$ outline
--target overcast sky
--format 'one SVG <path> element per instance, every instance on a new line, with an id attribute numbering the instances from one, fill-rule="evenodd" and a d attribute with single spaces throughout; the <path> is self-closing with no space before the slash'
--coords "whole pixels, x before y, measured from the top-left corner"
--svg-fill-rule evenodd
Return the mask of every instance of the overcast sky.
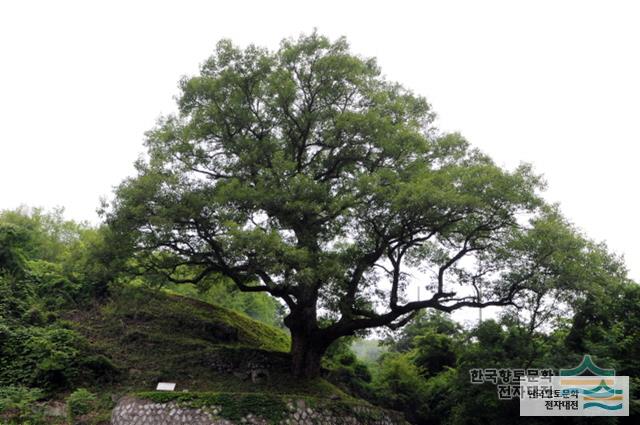
<path id="1" fill-rule="evenodd" d="M 565 215 L 593 239 L 606 241 L 611 249 L 625 256 L 633 277 L 640 280 L 640 252 L 638 220 L 640 113 L 640 7 L 638 2 L 598 1 L 386 1 L 269 1 L 79 2 L 24 1 L 0 2 L 0 209 L 28 206 L 65 207 L 69 218 L 98 222 L 96 211 L 100 197 L 110 195 L 112 187 L 133 172 L 132 163 L 142 151 L 143 135 L 161 114 L 173 112 L 179 77 L 194 74 L 220 38 L 229 38 L 241 45 L 254 43 L 276 48 L 281 39 L 314 29 L 333 38 L 345 34 L 356 53 L 377 57 L 384 74 L 427 98 L 437 113 L 440 129 L 459 132 L 505 167 L 512 168 L 522 161 L 532 163 L 548 180 L 547 200 L 560 203 Z"/>

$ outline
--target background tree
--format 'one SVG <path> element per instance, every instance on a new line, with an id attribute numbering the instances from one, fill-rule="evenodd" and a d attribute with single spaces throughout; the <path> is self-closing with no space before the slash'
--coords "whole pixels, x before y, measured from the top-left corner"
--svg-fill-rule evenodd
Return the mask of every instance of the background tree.
<path id="1" fill-rule="evenodd" d="M 416 347 L 418 337 L 432 333 L 451 336 L 458 334 L 462 331 L 462 326 L 450 318 L 448 314 L 435 310 L 423 310 L 415 314 L 411 321 L 400 330 L 395 332 L 389 332 L 382 344 L 387 346 L 393 351 L 406 352 Z"/>
<path id="2" fill-rule="evenodd" d="M 383 78 L 374 60 L 352 54 L 344 38 L 333 42 L 315 33 L 295 40 L 284 40 L 276 53 L 252 45 L 242 50 L 225 41 L 219 42 L 215 54 L 204 63 L 198 76 L 181 80 L 178 115 L 165 117 L 147 136 L 148 158 L 137 162 L 138 175 L 123 182 L 105 216 L 112 230 L 137 248 L 141 269 L 175 283 L 196 283 L 214 274 L 228 278 L 243 292 L 265 292 L 283 300 L 290 311 L 283 322 L 291 330 L 293 371 L 297 376 L 317 376 L 322 355 L 334 340 L 372 327 L 402 327 L 419 309 L 432 308 L 447 312 L 460 308 L 510 305 L 521 290 L 546 284 L 557 270 L 558 241 L 543 230 L 564 225 L 551 209 L 544 207 L 536 192 L 543 184 L 527 165 L 510 172 L 502 169 L 456 134 L 441 134 L 433 126 L 434 115 L 425 99 Z M 419 280 L 430 292 L 423 301 L 407 301 L 404 291 L 417 270 L 428 276 Z"/>
<path id="3" fill-rule="evenodd" d="M 89 350 L 87 342 L 81 335 L 59 319 L 59 314 L 66 309 L 75 308 L 91 293 L 92 282 L 83 283 L 77 280 L 74 273 L 67 273 L 67 269 L 81 269 L 74 261 L 76 250 L 85 250 L 86 246 L 80 244 L 90 229 L 83 224 L 64 220 L 60 209 L 48 214 L 39 209 L 22 208 L 11 211 L 0 211 L 0 386 L 5 391 L 0 391 L 0 412 L 5 408 L 22 409 L 23 402 L 33 409 L 33 397 L 57 390 L 66 389 L 81 379 L 91 380 L 98 377 L 88 365 L 94 353 Z M 29 390 L 23 387 L 36 387 L 40 390 Z M 32 423 L 24 419 L 21 423 Z"/>

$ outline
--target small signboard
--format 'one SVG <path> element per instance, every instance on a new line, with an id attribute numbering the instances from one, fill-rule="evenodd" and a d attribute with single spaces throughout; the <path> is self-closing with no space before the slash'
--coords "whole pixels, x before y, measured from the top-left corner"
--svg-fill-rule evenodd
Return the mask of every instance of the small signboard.
<path id="1" fill-rule="evenodd" d="M 156 390 L 161 391 L 174 391 L 176 384 L 174 383 L 167 383 L 161 382 L 157 384 L 157 386 Z"/>

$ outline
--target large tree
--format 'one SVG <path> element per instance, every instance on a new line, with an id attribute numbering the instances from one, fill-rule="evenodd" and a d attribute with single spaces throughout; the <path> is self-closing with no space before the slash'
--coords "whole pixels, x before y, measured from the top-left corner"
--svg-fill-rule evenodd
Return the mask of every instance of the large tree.
<path id="1" fill-rule="evenodd" d="M 521 291 L 542 285 L 555 273 L 554 253 L 559 249 L 549 223 L 560 223 L 556 212 L 544 206 L 537 193 L 542 181 L 526 165 L 507 172 L 456 134 L 444 134 L 433 127 L 434 115 L 425 99 L 384 78 L 374 60 L 352 54 L 344 38 L 333 42 L 316 34 L 284 41 L 276 52 L 254 46 L 241 50 L 228 41 L 221 41 L 198 75 L 180 82 L 179 113 L 164 118 L 146 135 L 147 157 L 137 162 L 138 175 L 121 183 L 106 218 L 113 229 L 132 238 L 141 266 L 175 283 L 196 283 L 213 276 L 229 279 L 243 292 L 265 292 L 283 300 L 290 310 L 284 322 L 291 332 L 292 371 L 297 375 L 310 377 L 319 374 L 321 356 L 334 340 L 372 327 L 402 327 L 419 309 L 431 308 L 447 312 L 460 308 L 510 305 Z M 409 301 L 405 292 L 412 280 L 423 286 L 424 299 Z"/>

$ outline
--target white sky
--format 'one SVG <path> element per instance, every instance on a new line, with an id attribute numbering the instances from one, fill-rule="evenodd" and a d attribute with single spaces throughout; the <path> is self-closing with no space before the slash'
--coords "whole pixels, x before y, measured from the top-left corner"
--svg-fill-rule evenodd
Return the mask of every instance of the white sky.
<path id="1" fill-rule="evenodd" d="M 347 35 L 354 51 L 366 56 L 376 56 L 386 76 L 427 97 L 439 116 L 440 129 L 459 132 L 507 168 L 526 160 L 549 180 L 548 201 L 559 201 L 565 214 L 595 240 L 606 240 L 612 250 L 625 255 L 633 277 L 640 280 L 640 247 L 637 221 L 639 176 L 640 50 L 640 3 L 611 1 L 398 1 L 390 2 L 360 1 L 240 1 L 179 1 L 108 1 L 5 1 L 0 4 L 0 210 L 24 204 L 44 207 L 65 206 L 69 218 L 98 222 L 95 211 L 101 196 L 109 195 L 112 187 L 133 171 L 132 163 L 142 151 L 143 132 L 151 128 L 159 115 L 173 111 L 179 77 L 195 73 L 221 37 L 230 38 L 242 46 L 252 42 L 276 48 L 280 39 L 317 29 L 332 37 Z"/>

